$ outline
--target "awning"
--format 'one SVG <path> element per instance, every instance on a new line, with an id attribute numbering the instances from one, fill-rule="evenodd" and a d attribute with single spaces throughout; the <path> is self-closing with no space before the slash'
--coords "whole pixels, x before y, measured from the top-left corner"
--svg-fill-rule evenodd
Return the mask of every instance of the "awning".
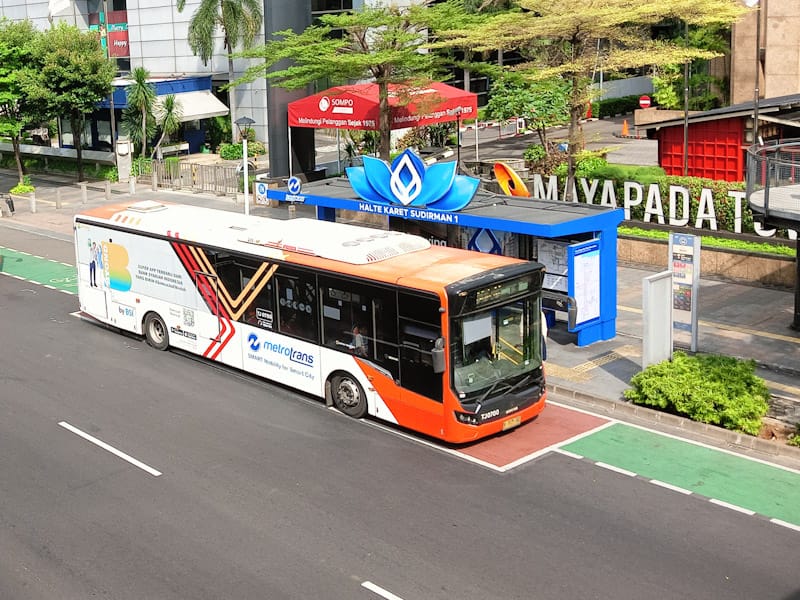
<path id="1" fill-rule="evenodd" d="M 209 91 L 193 91 L 174 94 L 176 101 L 179 101 L 182 112 L 181 122 L 185 122 L 229 114 L 229 108 L 219 100 Z M 160 101 L 165 96 L 157 96 Z"/>
<path id="2" fill-rule="evenodd" d="M 378 85 L 373 83 L 338 86 L 288 104 L 288 121 L 290 126 L 325 129 L 375 130 L 379 129 L 379 110 Z M 392 129 L 416 127 L 451 121 L 476 119 L 477 115 L 477 94 L 438 82 L 431 82 L 418 86 L 389 84 L 389 100 Z"/>

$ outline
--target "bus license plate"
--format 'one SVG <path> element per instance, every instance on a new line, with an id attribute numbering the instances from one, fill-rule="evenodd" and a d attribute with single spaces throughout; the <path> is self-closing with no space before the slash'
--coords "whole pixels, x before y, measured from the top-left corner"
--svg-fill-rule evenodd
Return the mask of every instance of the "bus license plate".
<path id="1" fill-rule="evenodd" d="M 521 416 L 518 415 L 509 419 L 505 420 L 502 425 L 502 430 L 505 431 L 520 425 L 521 421 Z"/>

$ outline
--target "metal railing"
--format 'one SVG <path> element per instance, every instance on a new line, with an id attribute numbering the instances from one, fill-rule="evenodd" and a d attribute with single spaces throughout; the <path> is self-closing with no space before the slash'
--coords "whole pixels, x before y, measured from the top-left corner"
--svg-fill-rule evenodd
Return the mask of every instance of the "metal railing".
<path id="1" fill-rule="evenodd" d="M 198 193 L 211 193 L 223 196 L 235 196 L 240 190 L 242 176 L 235 165 L 209 165 L 192 163 L 185 161 L 174 161 L 170 160 L 158 161 L 141 162 L 140 171 L 137 177 L 137 183 L 176 190 L 187 190 Z"/>
<path id="2" fill-rule="evenodd" d="M 768 142 L 764 144 L 751 146 L 747 151 L 747 163 L 746 188 L 748 201 L 754 214 L 769 218 L 771 213 L 779 213 L 780 218 L 786 218 L 787 214 L 797 213 L 797 220 L 800 220 L 800 139 L 793 139 Z"/>

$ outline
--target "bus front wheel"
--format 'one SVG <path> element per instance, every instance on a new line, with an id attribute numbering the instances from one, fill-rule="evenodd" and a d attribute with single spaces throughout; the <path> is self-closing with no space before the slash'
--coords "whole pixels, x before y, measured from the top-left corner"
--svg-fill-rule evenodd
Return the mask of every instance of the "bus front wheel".
<path id="1" fill-rule="evenodd" d="M 162 318 L 157 313 L 148 313 L 144 322 L 144 332 L 148 344 L 154 348 L 160 350 L 166 350 L 169 345 L 169 335 L 165 324 Z"/>
<path id="2" fill-rule="evenodd" d="M 356 418 L 363 418 L 367 413 L 367 403 L 365 394 L 360 384 L 350 374 L 346 374 L 333 377 L 331 390 L 333 402 L 335 407 L 346 415 Z"/>

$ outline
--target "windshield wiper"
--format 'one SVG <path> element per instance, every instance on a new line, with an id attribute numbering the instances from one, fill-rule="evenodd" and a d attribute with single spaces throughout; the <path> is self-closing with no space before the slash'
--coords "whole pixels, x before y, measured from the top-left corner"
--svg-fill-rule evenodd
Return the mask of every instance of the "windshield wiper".
<path id="1" fill-rule="evenodd" d="M 515 384 L 511 386 L 507 391 L 507 393 L 511 393 L 517 389 L 524 384 L 530 381 L 533 377 L 533 373 L 530 373 L 522 378 L 522 379 Z"/>

